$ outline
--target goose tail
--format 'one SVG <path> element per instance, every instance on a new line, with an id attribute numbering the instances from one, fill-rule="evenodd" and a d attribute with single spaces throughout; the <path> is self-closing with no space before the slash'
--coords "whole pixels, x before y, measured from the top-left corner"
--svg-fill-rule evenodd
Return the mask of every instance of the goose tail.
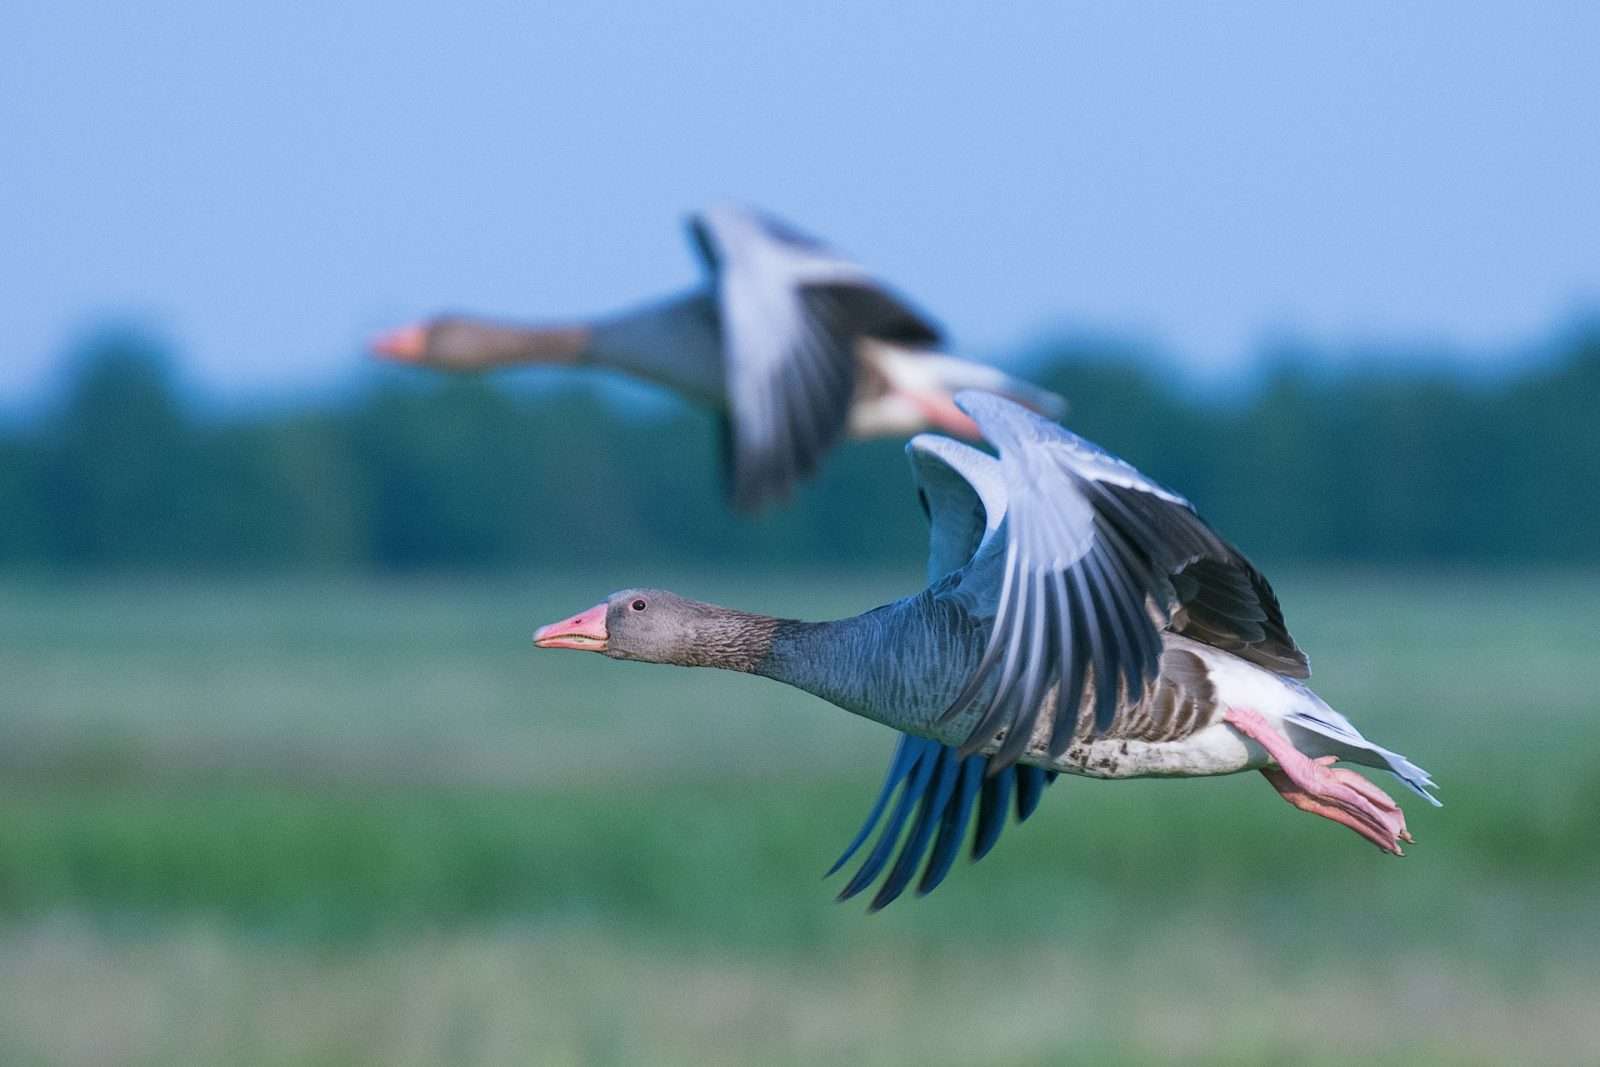
<path id="1" fill-rule="evenodd" d="M 1431 792 L 1438 787 L 1428 772 L 1404 756 L 1370 741 L 1344 716 L 1327 705 L 1307 690 L 1302 690 L 1305 700 L 1285 715 L 1284 722 L 1296 736 L 1291 738 L 1301 750 L 1309 755 L 1335 755 L 1342 760 L 1390 772 L 1415 793 L 1437 807 L 1443 804 Z"/>

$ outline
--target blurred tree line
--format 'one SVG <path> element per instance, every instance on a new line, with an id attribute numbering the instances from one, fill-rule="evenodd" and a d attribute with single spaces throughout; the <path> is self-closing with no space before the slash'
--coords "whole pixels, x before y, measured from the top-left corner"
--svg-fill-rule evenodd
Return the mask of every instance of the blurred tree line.
<path id="1" fill-rule="evenodd" d="M 11 569 L 288 569 L 393 571 L 621 562 L 904 563 L 922 551 L 923 525 L 898 442 L 842 446 L 793 506 L 754 522 L 733 517 L 722 504 L 715 418 L 679 405 L 644 411 L 588 378 L 530 392 L 509 391 L 492 380 L 448 380 L 396 372 L 346 403 L 212 418 L 183 401 L 160 347 L 132 334 L 102 336 L 85 351 L 63 400 L 39 418 L 0 430 L 0 567 Z M 1335 561 L 1600 562 L 1600 332 L 1564 341 L 1559 357 L 1507 379 L 1479 383 L 1449 370 L 1324 372 L 1302 362 L 1283 362 L 1243 397 L 1196 399 L 1150 364 L 1096 343 L 1061 343 L 1036 352 L 1034 377 L 1072 399 L 1070 425 L 1183 492 L 1234 541 L 1265 558 Z"/>

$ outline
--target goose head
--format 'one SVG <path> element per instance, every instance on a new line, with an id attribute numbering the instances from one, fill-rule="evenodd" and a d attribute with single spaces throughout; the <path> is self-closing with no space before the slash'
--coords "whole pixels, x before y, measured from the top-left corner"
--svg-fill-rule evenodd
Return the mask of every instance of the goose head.
<path id="1" fill-rule="evenodd" d="M 778 620 L 696 601 L 665 590 L 636 588 L 619 591 L 587 610 L 537 629 L 532 640 L 536 647 L 599 652 L 613 659 L 691 666 L 710 666 L 749 671 L 769 653 Z"/>

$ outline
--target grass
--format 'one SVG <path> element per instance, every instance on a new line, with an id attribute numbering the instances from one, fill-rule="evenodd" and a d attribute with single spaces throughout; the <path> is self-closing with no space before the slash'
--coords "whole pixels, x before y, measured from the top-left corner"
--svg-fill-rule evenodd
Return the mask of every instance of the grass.
<path id="1" fill-rule="evenodd" d="M 528 632 L 638 576 L 375 583 L 242 580 L 0 585 L 0 931 L 0 1058 L 7 1062 L 349 1063 L 970 1061 L 1425 1062 L 1574 1061 L 1600 1048 L 1600 925 L 1593 918 L 1600 863 L 1600 722 L 1584 685 L 1595 575 L 1288 571 L 1278 584 L 1297 635 L 1314 656 L 1319 691 L 1374 737 L 1429 767 L 1448 807 L 1406 804 L 1418 842 L 1405 860 L 1385 859 L 1347 832 L 1293 812 L 1255 775 L 1195 782 L 1057 782 L 1036 818 L 925 900 L 904 900 L 877 917 L 834 903 L 819 876 L 863 815 L 891 743 L 882 729 L 762 680 L 529 650 Z M 914 573 L 750 583 L 685 573 L 662 584 L 729 603 L 812 617 L 850 613 L 908 590 Z"/>

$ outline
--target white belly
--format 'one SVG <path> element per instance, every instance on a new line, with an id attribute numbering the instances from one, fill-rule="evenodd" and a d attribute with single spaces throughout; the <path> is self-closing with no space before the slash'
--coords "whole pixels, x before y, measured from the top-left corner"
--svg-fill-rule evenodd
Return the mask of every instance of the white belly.
<path id="1" fill-rule="evenodd" d="M 1264 766 L 1267 762 L 1265 751 L 1225 724 L 1218 722 L 1198 731 L 1183 741 L 1169 742 L 1106 739 L 1075 743 L 1056 761 L 1041 764 L 1062 772 L 1096 778 L 1173 777 L 1196 777 L 1228 774 Z"/>

